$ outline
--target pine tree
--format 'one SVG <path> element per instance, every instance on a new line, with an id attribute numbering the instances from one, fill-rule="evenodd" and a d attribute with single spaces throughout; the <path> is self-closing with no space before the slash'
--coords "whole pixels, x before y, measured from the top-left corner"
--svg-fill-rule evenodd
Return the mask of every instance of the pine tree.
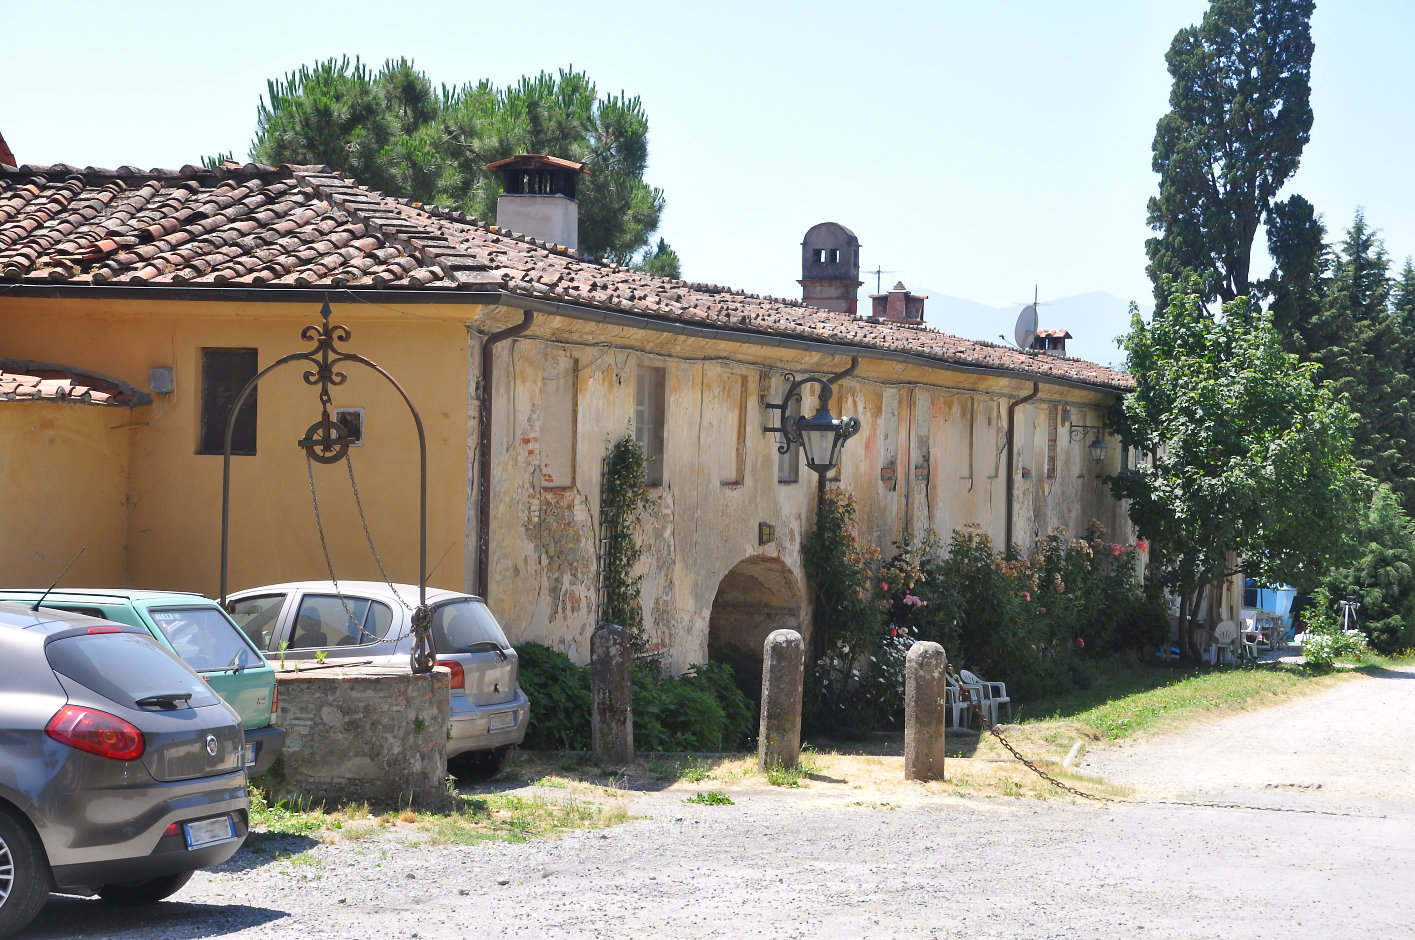
<path id="1" fill-rule="evenodd" d="M 568 70 L 522 78 L 518 84 L 502 89 L 485 80 L 456 87 L 436 86 L 407 59 L 390 60 L 378 72 L 346 57 L 321 61 L 268 83 L 268 100 L 262 99 L 250 159 L 263 163 L 326 164 L 384 192 L 493 218 L 501 184 L 485 165 L 521 152 L 543 153 L 583 162 L 589 171 L 578 187 L 581 250 L 625 263 L 648 246 L 664 207 L 663 192 L 646 183 L 648 121 L 638 97 L 600 95 L 584 72 Z"/>
<path id="2" fill-rule="evenodd" d="M 1335 255 L 1322 306 L 1322 316 L 1328 335 L 1310 338 L 1309 358 L 1323 366 L 1322 377 L 1332 382 L 1338 391 L 1347 394 L 1357 418 L 1353 451 L 1363 468 L 1377 481 L 1390 484 L 1406 507 L 1415 499 L 1415 423 L 1411 417 L 1412 387 L 1397 322 L 1390 305 L 1391 293 L 1390 260 L 1377 231 L 1368 225 L 1360 209 Z"/>

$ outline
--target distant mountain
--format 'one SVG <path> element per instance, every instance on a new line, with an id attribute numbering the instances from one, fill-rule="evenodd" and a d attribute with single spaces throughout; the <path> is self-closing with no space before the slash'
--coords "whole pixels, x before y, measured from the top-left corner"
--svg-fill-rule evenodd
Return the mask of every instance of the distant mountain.
<path id="1" fill-rule="evenodd" d="M 1072 356 L 1115 367 L 1123 367 L 1124 353 L 1113 340 L 1129 330 L 1129 302 L 1107 292 L 1092 292 L 1040 303 L 1039 326 L 1046 328 L 1066 328 L 1074 337 L 1067 343 L 1067 351 Z M 971 339 L 1012 343 L 1015 324 L 1022 305 L 996 307 L 922 288 L 913 292 L 928 295 L 924 318 L 926 324 L 948 333 Z M 1141 313 L 1149 314 L 1147 305 Z"/>

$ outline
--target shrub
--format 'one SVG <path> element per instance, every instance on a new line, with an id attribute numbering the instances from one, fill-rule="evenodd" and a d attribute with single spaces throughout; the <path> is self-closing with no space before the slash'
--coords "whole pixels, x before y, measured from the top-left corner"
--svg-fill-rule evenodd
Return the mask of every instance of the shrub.
<path id="1" fill-rule="evenodd" d="M 1358 659 L 1368 652 L 1365 638 L 1359 631 L 1345 632 L 1342 628 L 1340 619 L 1332 609 L 1332 601 L 1325 587 L 1320 587 L 1313 593 L 1310 605 L 1303 612 L 1308 631 L 1303 642 L 1303 653 L 1309 666 L 1318 669 L 1329 669 L 1340 659 Z"/>
<path id="2" fill-rule="evenodd" d="M 538 643 L 524 642 L 517 645 L 520 667 L 519 682 L 531 704 L 531 719 L 522 747 L 531 750 L 588 750 L 591 746 L 591 683 L 589 670 L 576 664 L 565 654 Z"/>
<path id="3" fill-rule="evenodd" d="M 802 548 L 821 618 L 828 626 L 823 651 L 808 667 L 803 722 L 809 732 L 854 739 L 890 726 L 902 714 L 904 654 L 917 639 L 941 643 L 953 664 L 1008 683 L 1009 694 L 1022 699 L 1063 693 L 1093 684 L 1098 672 L 1094 662 L 1117 651 L 1161 644 L 1168 638 L 1169 622 L 1163 601 L 1146 594 L 1138 574 L 1139 547 L 1107 542 L 1104 528 L 1092 521 L 1080 540 L 1059 529 L 1038 542 L 1035 552 L 1025 558 L 1014 549 L 999 555 L 988 535 L 975 525 L 954 532 L 946 547 L 932 533 L 916 543 L 900 543 L 889 561 L 879 564 L 855 539 L 853 504 L 846 495 L 831 491 L 820 515 L 821 523 Z"/>
<path id="4" fill-rule="evenodd" d="M 736 687 L 730 667 L 722 664 L 695 665 L 679 677 L 659 677 L 653 670 L 635 663 L 632 681 L 635 746 L 642 751 L 731 751 L 744 747 L 756 733 L 756 709 Z M 538 643 L 522 643 L 517 648 L 521 661 L 520 684 L 531 701 L 531 721 L 523 747 L 534 750 L 589 750 L 592 746 L 590 668 L 576 665 L 568 656 Z"/>
<path id="5" fill-rule="evenodd" d="M 1349 567 L 1332 570 L 1322 581 L 1330 596 L 1354 596 L 1360 604 L 1358 627 L 1377 651 L 1388 654 L 1415 643 L 1415 525 L 1402 509 L 1398 499 L 1386 483 L 1373 490 L 1372 501 L 1356 532 L 1354 559 Z"/>
<path id="6" fill-rule="evenodd" d="M 660 676 L 654 671 L 635 664 L 633 671 L 633 708 L 635 749 L 645 751 L 673 751 L 720 752 L 741 749 L 755 733 L 756 710 L 734 683 L 730 667 L 723 664 L 695 665 L 679 676 Z"/>

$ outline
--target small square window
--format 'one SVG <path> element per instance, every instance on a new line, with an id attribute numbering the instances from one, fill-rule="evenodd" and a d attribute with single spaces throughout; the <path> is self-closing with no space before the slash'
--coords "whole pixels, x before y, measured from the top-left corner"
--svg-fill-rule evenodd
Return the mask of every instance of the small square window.
<path id="1" fill-rule="evenodd" d="M 333 419 L 335 423 L 341 426 L 350 439 L 351 446 L 362 446 L 364 439 L 364 423 L 365 411 L 361 408 L 342 408 L 335 410 Z"/>

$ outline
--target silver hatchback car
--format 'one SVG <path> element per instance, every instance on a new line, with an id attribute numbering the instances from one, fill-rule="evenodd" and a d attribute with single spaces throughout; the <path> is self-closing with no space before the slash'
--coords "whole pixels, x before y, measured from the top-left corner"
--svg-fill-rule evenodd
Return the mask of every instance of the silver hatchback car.
<path id="1" fill-rule="evenodd" d="M 305 662 L 323 657 L 325 662 L 409 663 L 413 641 L 411 623 L 419 592 L 416 585 L 358 581 L 309 581 L 272 585 L 231 593 L 227 603 L 234 620 L 273 663 L 289 658 Z M 488 777 L 498 772 L 507 753 L 525 738 L 531 705 L 519 685 L 519 658 L 483 600 L 465 593 L 429 588 L 426 595 L 433 614 L 431 631 L 436 663 L 451 671 L 450 724 L 447 752 L 450 769 L 461 776 Z"/>
<path id="2" fill-rule="evenodd" d="M 50 892 L 96 894 L 108 901 L 132 904 L 157 901 L 179 890 L 196 870 L 226 861 L 240 847 L 248 831 L 248 800 L 241 719 L 193 670 L 142 630 L 78 614 L 0 603 L 0 856 L 0 937 L 18 930 L 36 914 Z"/>

